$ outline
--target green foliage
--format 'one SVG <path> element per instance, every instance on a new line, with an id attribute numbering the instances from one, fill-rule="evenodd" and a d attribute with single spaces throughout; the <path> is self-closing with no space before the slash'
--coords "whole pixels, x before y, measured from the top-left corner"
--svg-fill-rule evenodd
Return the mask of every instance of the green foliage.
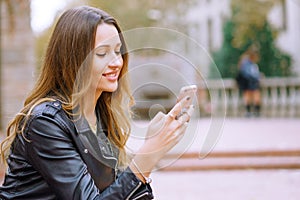
<path id="1" fill-rule="evenodd" d="M 149 26 L 153 25 L 153 21 L 148 17 L 148 11 L 150 7 L 151 9 L 151 2 L 153 1 L 143 0 L 130 0 L 132 1 L 116 0 L 111 1 L 105 0 L 89 0 L 89 5 L 97 7 L 104 10 L 116 18 L 121 26 L 123 30 L 126 30 L 144 26 Z"/>
<path id="2" fill-rule="evenodd" d="M 213 59 L 215 63 L 217 68 L 220 72 L 222 77 L 234 77 L 237 71 L 237 67 L 238 59 L 242 53 L 243 49 L 234 48 L 232 44 L 234 37 L 233 35 L 234 25 L 232 21 L 228 21 L 225 25 L 223 29 L 225 29 L 223 31 L 224 35 L 223 44 L 220 50 L 216 52 L 213 53 Z M 215 72 L 211 71 L 211 77 L 216 77 Z M 211 69 L 216 69 L 212 67 L 211 67 Z"/>
<path id="3" fill-rule="evenodd" d="M 88 0 L 89 5 L 98 7 L 106 11 L 115 17 L 121 25 L 124 30 L 140 27 L 158 26 L 160 27 L 164 26 L 168 26 L 168 28 L 181 27 L 187 22 L 182 20 L 191 6 L 198 2 L 195 0 L 132 0 L 128 1 L 120 0 L 115 0 L 111 1 L 105 0 Z"/>
<path id="4" fill-rule="evenodd" d="M 290 76 L 291 74 L 291 57 L 288 55 L 282 52 L 275 46 L 274 39 L 270 25 L 270 24 L 266 21 L 262 29 L 257 31 L 256 34 L 257 41 L 259 42 L 260 46 L 260 56 L 261 58 L 258 64 L 260 67 L 260 71 L 267 76 Z M 251 42 L 250 40 L 249 43 Z"/>

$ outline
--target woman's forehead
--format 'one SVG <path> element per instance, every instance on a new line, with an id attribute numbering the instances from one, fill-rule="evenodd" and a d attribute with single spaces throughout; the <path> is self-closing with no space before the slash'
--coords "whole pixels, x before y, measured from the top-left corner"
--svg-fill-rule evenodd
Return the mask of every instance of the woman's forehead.
<path id="1" fill-rule="evenodd" d="M 96 33 L 95 44 L 95 48 L 97 48 L 103 46 L 115 46 L 120 44 L 121 42 L 118 31 L 115 26 L 110 24 L 103 23 L 99 25 L 98 25 Z"/>

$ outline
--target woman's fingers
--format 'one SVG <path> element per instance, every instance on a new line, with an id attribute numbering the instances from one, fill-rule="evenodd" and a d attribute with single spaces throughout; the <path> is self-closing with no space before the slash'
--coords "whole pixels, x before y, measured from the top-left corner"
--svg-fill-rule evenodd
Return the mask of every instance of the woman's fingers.
<path id="1" fill-rule="evenodd" d="M 188 109 L 183 111 L 179 117 L 178 116 L 178 121 L 180 121 L 182 123 L 189 122 L 192 115 L 194 111 L 194 106 L 192 105 L 190 105 Z"/>
<path id="2" fill-rule="evenodd" d="M 182 138 L 183 137 L 186 130 L 188 126 L 188 123 L 186 122 L 184 123 L 174 131 L 171 138 L 170 139 L 171 143 L 170 146 L 172 147 L 176 145 Z"/>
<path id="3" fill-rule="evenodd" d="M 188 106 L 191 102 L 190 103 L 191 97 L 189 96 L 187 96 L 177 103 L 175 105 L 167 115 L 167 116 L 169 119 L 169 121 L 176 120 L 177 120 L 177 117 L 182 113 L 182 109 L 183 109 Z"/>
<path id="4" fill-rule="evenodd" d="M 188 106 L 191 102 L 189 101 L 191 101 L 190 97 L 186 97 L 176 104 L 171 110 L 168 114 L 159 113 L 152 119 L 148 128 L 147 135 L 147 139 L 157 139 L 160 143 L 165 144 L 161 146 L 163 146 L 167 145 L 169 143 L 177 143 L 177 138 L 182 138 L 178 136 L 180 136 L 183 134 L 186 128 L 192 114 L 194 110 L 193 106 Z M 161 148 L 156 148 L 157 150 Z"/>

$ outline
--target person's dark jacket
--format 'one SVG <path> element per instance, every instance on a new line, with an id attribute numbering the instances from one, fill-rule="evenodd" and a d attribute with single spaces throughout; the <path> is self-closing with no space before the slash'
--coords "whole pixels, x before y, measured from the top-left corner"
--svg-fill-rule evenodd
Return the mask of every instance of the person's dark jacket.
<path id="1" fill-rule="evenodd" d="M 129 168 L 117 174 L 116 170 L 93 155 L 93 149 L 98 149 L 103 153 L 102 157 L 107 159 L 109 163 L 115 166 L 117 159 L 110 156 L 106 156 L 109 152 L 106 151 L 106 147 L 100 147 L 101 143 L 96 143 L 99 147 L 88 148 L 84 141 L 85 135 L 93 137 L 94 133 L 86 125 L 86 123 L 79 125 L 70 120 L 58 101 L 46 102 L 36 106 L 32 113 L 22 134 L 17 134 L 11 148 L 11 152 L 7 160 L 8 166 L 3 185 L 0 188 L 0 199 L 28 199 L 32 200 L 37 199 L 79 199 L 83 200 L 96 199 L 140 199 L 153 199 L 152 192 L 150 185 L 141 182 Z"/>

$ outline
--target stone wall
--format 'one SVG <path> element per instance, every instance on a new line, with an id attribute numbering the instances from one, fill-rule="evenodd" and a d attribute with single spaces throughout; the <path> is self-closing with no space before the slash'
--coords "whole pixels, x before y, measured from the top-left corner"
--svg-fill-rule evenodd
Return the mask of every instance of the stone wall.
<path id="1" fill-rule="evenodd" d="M 1 7 L 1 63 L 0 67 L 1 71 L 1 81 L 0 88 L 1 100 L 0 109 L 1 115 L 0 120 L 1 130 L 5 131 L 7 124 L 22 107 L 25 98 L 33 85 L 35 68 L 34 46 L 34 37 L 30 25 L 30 5 L 29 0 L 10 0 L 8 1 L 0 1 Z"/>

